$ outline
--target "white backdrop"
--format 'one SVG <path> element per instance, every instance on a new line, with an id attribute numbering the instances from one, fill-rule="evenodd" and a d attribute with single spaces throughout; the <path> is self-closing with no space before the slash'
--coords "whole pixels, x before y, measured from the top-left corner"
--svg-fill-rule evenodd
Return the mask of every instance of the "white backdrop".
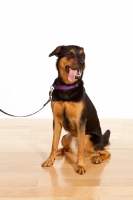
<path id="1" fill-rule="evenodd" d="M 133 118 L 133 41 L 133 1 L 131 0 L 82 0 L 25 0 L 21 1 L 17 0 L 0 0 L 0 108 L 13 114 L 22 115 L 28 114 L 37 110 L 47 101 L 49 89 L 57 75 L 55 64 L 56 58 L 47 56 L 59 45 L 65 45 L 74 44 L 84 47 L 86 54 L 86 67 L 84 77 L 83 77 L 87 93 L 95 105 L 100 118 Z M 34 118 L 51 118 L 52 114 L 49 103 L 41 112 L 34 116 Z M 0 118 L 5 118 L 6 116 L 0 113 Z"/>

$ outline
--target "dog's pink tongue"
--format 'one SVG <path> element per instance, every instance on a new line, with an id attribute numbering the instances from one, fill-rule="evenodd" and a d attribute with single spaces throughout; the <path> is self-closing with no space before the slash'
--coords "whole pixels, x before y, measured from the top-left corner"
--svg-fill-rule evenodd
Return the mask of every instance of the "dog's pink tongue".
<path id="1" fill-rule="evenodd" d="M 68 79 L 71 83 L 72 82 L 75 80 L 75 75 L 77 74 L 77 70 L 73 70 L 70 68 L 69 67 Z"/>

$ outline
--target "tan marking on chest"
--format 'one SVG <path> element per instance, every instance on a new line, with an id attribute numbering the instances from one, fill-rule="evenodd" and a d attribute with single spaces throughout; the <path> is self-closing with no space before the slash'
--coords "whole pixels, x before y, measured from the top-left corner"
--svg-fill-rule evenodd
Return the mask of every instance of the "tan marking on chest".
<path id="1" fill-rule="evenodd" d="M 77 135 L 80 130 L 80 122 L 82 113 L 84 106 L 83 102 L 76 103 L 74 102 L 63 102 L 59 101 L 61 102 L 52 102 L 52 107 L 54 119 L 55 122 L 55 120 L 59 121 L 62 126 L 67 131 L 74 135 Z"/>
<path id="2" fill-rule="evenodd" d="M 53 101 L 52 103 L 51 101 L 52 112 L 53 110 L 53 115 L 60 118 L 63 117 L 64 113 L 65 111 L 65 113 L 69 118 L 77 120 L 80 118 L 82 111 L 84 107 L 84 106 L 83 102 L 77 102 L 79 103 L 71 102 Z"/>
<path id="3" fill-rule="evenodd" d="M 70 119 L 74 119 L 79 121 L 79 120 L 81 116 L 82 111 L 84 107 L 83 102 L 81 102 L 77 103 L 73 102 L 68 103 L 70 102 L 66 103 L 65 107 L 66 105 L 66 107 L 65 111 L 68 116 Z"/>
<path id="4" fill-rule="evenodd" d="M 62 118 L 64 113 L 65 107 L 64 103 L 61 101 L 57 102 L 59 101 L 52 101 L 51 103 L 52 113 L 53 111 L 53 116 L 58 118 Z"/>

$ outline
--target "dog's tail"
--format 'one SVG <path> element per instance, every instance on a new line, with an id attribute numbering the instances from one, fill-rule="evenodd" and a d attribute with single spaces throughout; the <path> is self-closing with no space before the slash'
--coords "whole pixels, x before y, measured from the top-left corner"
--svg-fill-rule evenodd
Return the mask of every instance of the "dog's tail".
<path id="1" fill-rule="evenodd" d="M 103 150 L 104 148 L 105 147 L 110 144 L 109 140 L 111 132 L 109 131 L 111 130 L 107 130 L 105 133 L 100 135 L 100 138 L 98 133 L 97 135 L 97 131 L 95 134 L 93 133 L 90 139 L 95 145 L 93 146 L 95 146 L 95 150 Z"/>
<path id="2" fill-rule="evenodd" d="M 103 143 L 104 147 L 110 144 L 109 140 L 111 132 L 109 131 L 111 130 L 108 130 L 102 135 L 103 139 Z"/>

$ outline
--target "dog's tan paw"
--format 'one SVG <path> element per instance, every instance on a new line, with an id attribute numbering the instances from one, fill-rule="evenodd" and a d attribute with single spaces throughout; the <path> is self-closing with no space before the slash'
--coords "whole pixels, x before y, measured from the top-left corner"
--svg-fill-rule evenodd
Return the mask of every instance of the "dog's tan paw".
<path id="1" fill-rule="evenodd" d="M 76 172 L 80 174 L 80 175 L 84 175 L 82 174 L 86 173 L 85 167 L 83 166 L 77 165 L 77 167 Z"/>
<path id="2" fill-rule="evenodd" d="M 50 167 L 52 164 L 53 166 L 53 164 L 55 160 L 54 158 L 50 158 L 50 157 L 45 161 L 44 162 L 42 165 L 42 167 Z"/>
<path id="3" fill-rule="evenodd" d="M 94 158 L 93 156 L 91 160 L 92 162 L 92 163 L 96 164 L 100 164 L 102 161 L 101 157 L 99 156 L 94 156 Z"/>
<path id="4" fill-rule="evenodd" d="M 65 148 L 61 148 L 59 149 L 58 150 L 56 156 L 64 155 L 64 154 L 67 150 Z"/>

